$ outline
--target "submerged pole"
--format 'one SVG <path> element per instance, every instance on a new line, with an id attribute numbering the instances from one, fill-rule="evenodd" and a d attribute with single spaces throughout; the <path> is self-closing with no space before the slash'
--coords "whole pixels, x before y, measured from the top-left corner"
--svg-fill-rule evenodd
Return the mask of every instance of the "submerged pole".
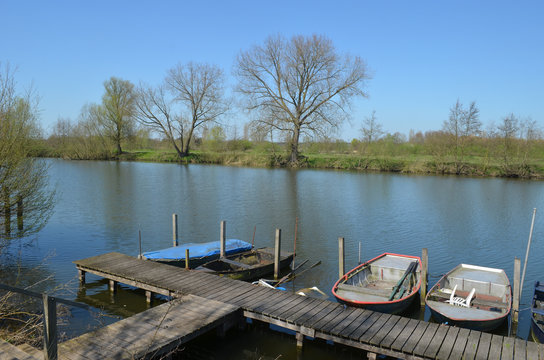
<path id="1" fill-rule="evenodd" d="M 178 215 L 174 213 L 172 216 L 173 235 L 173 245 L 174 247 L 178 246 Z"/>
<path id="2" fill-rule="evenodd" d="M 526 253 L 523 270 L 521 278 L 521 282 L 519 292 L 519 297 L 521 298 L 526 270 L 527 263 L 530 250 L 530 246 L 531 244 L 534 226 L 536 213 L 537 208 L 534 208 L 533 211 L 532 221 L 531 224 L 529 237 L 527 246 Z"/>
<path id="3" fill-rule="evenodd" d="M 225 257 L 225 253 L 226 237 L 226 221 L 221 221 L 220 226 L 220 256 L 221 258 Z"/>
<path id="4" fill-rule="evenodd" d="M 339 260 L 339 278 L 343 277 L 345 273 L 345 263 L 344 244 L 344 238 L 339 236 L 338 240 Z"/>
<path id="5" fill-rule="evenodd" d="M 275 240 L 274 264 L 274 279 L 277 280 L 279 276 L 280 270 L 280 260 L 281 240 L 281 229 L 276 229 Z"/>

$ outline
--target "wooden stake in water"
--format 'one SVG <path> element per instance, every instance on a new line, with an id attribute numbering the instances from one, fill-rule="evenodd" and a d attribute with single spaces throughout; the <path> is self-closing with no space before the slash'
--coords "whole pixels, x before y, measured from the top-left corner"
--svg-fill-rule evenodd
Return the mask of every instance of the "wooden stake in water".
<path id="1" fill-rule="evenodd" d="M 254 247 L 254 243 L 256 230 L 256 226 L 254 226 L 254 230 L 252 240 L 252 250 Z"/>
<path id="2" fill-rule="evenodd" d="M 345 273 L 345 267 L 344 260 L 345 262 L 344 249 L 344 238 L 339 236 L 338 240 L 339 258 L 339 278 L 343 277 Z"/>
<path id="3" fill-rule="evenodd" d="M 428 249 L 423 247 L 422 252 L 422 268 L 420 273 L 421 277 L 420 299 L 422 307 L 423 306 L 425 306 L 425 299 L 427 290 L 428 280 Z"/>
<path id="4" fill-rule="evenodd" d="M 188 269 L 190 268 L 190 257 L 189 250 L 188 247 L 185 251 L 185 268 Z"/>
<path id="5" fill-rule="evenodd" d="M 225 221 L 221 221 L 220 226 L 220 256 L 221 258 L 225 257 L 225 253 L 226 237 L 226 223 Z"/>
<path id="6" fill-rule="evenodd" d="M 514 264 L 514 277 L 513 292 L 512 315 L 512 323 L 515 325 L 518 321 L 519 307 L 521 290 L 520 285 L 520 269 L 521 263 L 520 259 L 516 257 Z"/>
<path id="7" fill-rule="evenodd" d="M 532 221 L 531 224 L 529 237 L 527 246 L 525 259 L 521 281 L 519 293 L 520 300 L 521 298 L 523 287 L 526 270 L 527 263 L 530 250 L 530 246 L 531 244 L 534 226 L 536 213 L 537 208 L 534 208 L 533 211 Z"/>
<path id="8" fill-rule="evenodd" d="M 174 213 L 172 216 L 173 235 L 173 245 L 174 247 L 178 246 L 178 218 L 177 214 Z"/>
<path id="9" fill-rule="evenodd" d="M 57 332 L 56 299 L 47 295 L 48 294 L 43 294 L 44 326 L 44 360 L 55 360 L 58 358 L 57 347 Z"/>
<path id="10" fill-rule="evenodd" d="M 358 263 L 360 266 L 361 262 L 361 242 L 359 242 L 359 246 L 358 257 Z"/>
<path id="11" fill-rule="evenodd" d="M 142 259 L 142 251 L 141 236 L 141 231 L 139 228 L 139 254 L 138 258 L 141 259 Z"/>
<path id="12" fill-rule="evenodd" d="M 275 242 L 274 264 L 274 279 L 277 280 L 279 276 L 280 270 L 280 261 L 281 241 L 281 229 L 276 229 Z"/>

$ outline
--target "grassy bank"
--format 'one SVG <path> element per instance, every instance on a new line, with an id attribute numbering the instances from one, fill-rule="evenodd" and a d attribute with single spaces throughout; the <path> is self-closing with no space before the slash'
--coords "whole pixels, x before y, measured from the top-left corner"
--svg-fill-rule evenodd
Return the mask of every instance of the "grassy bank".
<path id="1" fill-rule="evenodd" d="M 530 159 L 522 165 L 514 163 L 506 165 L 496 160 L 483 157 L 474 156 L 461 163 L 455 161 L 451 159 L 437 158 L 429 155 L 419 154 L 391 156 L 378 155 L 309 153 L 302 158 L 299 165 L 300 168 L 345 170 L 356 171 L 387 172 L 410 174 L 430 174 L 493 177 L 502 177 L 536 179 L 544 179 L 544 159 Z M 184 159 L 180 160 L 175 152 L 166 150 L 135 150 L 111 158 L 123 161 L 170 162 L 189 164 L 212 164 L 232 166 L 263 167 L 286 167 L 288 154 L 283 152 L 231 151 L 214 152 L 210 151 L 196 151 Z"/>

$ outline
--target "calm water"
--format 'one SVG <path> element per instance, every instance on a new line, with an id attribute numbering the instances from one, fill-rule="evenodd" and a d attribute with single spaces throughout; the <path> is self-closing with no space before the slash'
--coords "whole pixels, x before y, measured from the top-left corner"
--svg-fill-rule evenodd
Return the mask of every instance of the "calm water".
<path id="1" fill-rule="evenodd" d="M 134 255 L 138 254 L 138 228 L 142 231 L 144 252 L 172 246 L 171 213 L 178 213 L 181 242 L 201 242 L 219 239 L 219 221 L 226 220 L 228 237 L 251 241 L 256 225 L 255 246 L 273 246 L 275 228 L 282 228 L 282 247 L 292 251 L 296 218 L 298 217 L 297 260 L 310 259 L 309 264 L 321 260 L 321 265 L 297 279 L 294 288 L 317 286 L 328 294 L 337 277 L 337 238 L 345 237 L 347 270 L 358 263 L 358 249 L 361 242 L 363 261 L 387 251 L 420 256 L 422 247 L 428 248 L 431 286 L 438 276 L 461 263 L 503 268 L 512 280 L 514 257 L 524 260 L 533 209 L 544 203 L 544 183 L 531 181 L 381 174 L 307 170 L 278 170 L 192 165 L 46 160 L 50 163 L 51 183 L 56 185 L 59 194 L 55 212 L 48 225 L 31 245 L 13 245 L 10 252 L 21 257 L 21 267 L 34 279 L 52 276 L 47 285 L 69 283 L 63 296 L 102 306 L 111 315 L 126 316 L 145 308 L 145 301 L 141 292 L 125 287 L 114 299 L 110 298 L 104 281 L 89 276 L 90 283 L 84 294 L 78 290 L 74 260 L 113 251 Z M 540 261 L 544 253 L 544 219 L 538 212 L 522 298 L 522 309 L 529 305 L 534 281 L 544 279 L 543 268 Z M 528 310 L 521 313 L 520 336 L 528 336 Z M 74 323 L 85 311 L 74 310 Z M 40 271 L 31 271 L 46 258 Z"/>

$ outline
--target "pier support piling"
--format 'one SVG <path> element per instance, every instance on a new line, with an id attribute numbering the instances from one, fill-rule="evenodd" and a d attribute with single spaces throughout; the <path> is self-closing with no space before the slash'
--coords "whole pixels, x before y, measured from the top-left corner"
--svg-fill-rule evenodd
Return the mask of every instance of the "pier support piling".
<path id="1" fill-rule="evenodd" d="M 427 290 L 428 280 L 428 249 L 423 247 L 422 251 L 422 255 L 421 259 L 422 263 L 421 276 L 421 287 L 420 300 L 421 306 L 425 306 L 425 299 Z"/>
<path id="2" fill-rule="evenodd" d="M 174 213 L 172 216 L 173 235 L 173 245 L 174 247 L 178 246 L 178 215 Z"/>
<path id="3" fill-rule="evenodd" d="M 85 278 L 86 272 L 84 270 L 78 269 L 79 282 L 82 284 L 85 284 Z"/>
<path id="4" fill-rule="evenodd" d="M 149 306 L 152 302 L 153 298 L 153 292 L 149 291 L 147 291 L 145 292 L 146 298 L 146 302 Z"/>
<path id="5" fill-rule="evenodd" d="M 304 334 L 297 332 L 296 334 L 297 348 L 301 349 L 303 346 Z"/>
<path id="6" fill-rule="evenodd" d="M 339 260 L 339 278 L 343 277 L 345 273 L 345 263 L 344 244 L 344 238 L 339 236 L 338 240 Z"/>
<path id="7" fill-rule="evenodd" d="M 225 257 L 225 253 L 226 237 L 226 221 L 221 221 L 220 226 L 220 256 L 221 258 Z"/>
<path id="8" fill-rule="evenodd" d="M 279 277 L 280 269 L 280 261 L 281 241 L 281 229 L 276 229 L 275 239 L 275 243 L 274 264 L 274 278 L 276 281 Z"/>
<path id="9" fill-rule="evenodd" d="M 57 327 L 56 304 L 56 299 L 47 295 L 48 294 L 43 294 L 44 321 L 44 360 L 56 360 L 58 355 L 57 350 Z"/>
<path id="10" fill-rule="evenodd" d="M 190 268 L 190 252 L 188 248 L 185 251 L 185 268 L 188 269 Z"/>
<path id="11" fill-rule="evenodd" d="M 109 288 L 110 292 L 114 293 L 115 295 L 117 288 L 117 281 L 111 280 L 109 280 Z"/>

